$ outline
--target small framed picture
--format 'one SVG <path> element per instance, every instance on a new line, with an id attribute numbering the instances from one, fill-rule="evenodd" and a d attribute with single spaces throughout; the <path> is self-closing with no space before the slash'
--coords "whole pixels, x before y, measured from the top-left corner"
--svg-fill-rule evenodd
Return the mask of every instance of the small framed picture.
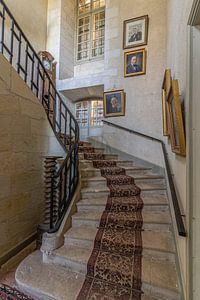
<path id="1" fill-rule="evenodd" d="M 149 21 L 148 15 L 144 15 L 146 16 L 143 16 L 131 19 L 124 21 L 123 38 L 123 48 L 125 49 L 132 48 L 144 45 L 147 45 L 148 37 L 148 19 Z"/>
<path id="2" fill-rule="evenodd" d="M 171 84 L 172 80 L 171 75 L 171 70 L 166 68 L 165 73 L 162 88 L 162 103 L 163 121 L 163 135 L 166 136 L 170 136 L 169 119 L 169 106 L 168 108 L 169 103 L 167 101 L 169 97 L 169 95 L 171 88 Z"/>
<path id="3" fill-rule="evenodd" d="M 138 50 L 134 50 L 129 52 L 125 52 L 124 55 L 124 76 L 127 77 L 136 76 L 146 74 L 146 50 L 144 49 L 140 49 Z"/>
<path id="4" fill-rule="evenodd" d="M 178 80 L 172 80 L 172 86 L 170 90 L 168 101 L 169 106 L 169 115 L 170 133 L 171 147 L 173 152 L 180 155 L 185 156 L 186 154 L 186 146 L 185 135 L 183 119 L 181 104 L 179 93 L 179 87 Z"/>
<path id="5" fill-rule="evenodd" d="M 125 115 L 125 95 L 124 90 L 114 90 L 116 91 L 112 91 L 104 92 L 104 117 L 108 117 L 123 116 Z"/>

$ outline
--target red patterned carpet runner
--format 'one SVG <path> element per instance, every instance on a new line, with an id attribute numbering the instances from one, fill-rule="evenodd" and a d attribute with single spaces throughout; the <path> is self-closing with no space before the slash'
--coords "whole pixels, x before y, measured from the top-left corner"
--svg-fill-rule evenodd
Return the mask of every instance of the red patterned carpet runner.
<path id="1" fill-rule="evenodd" d="M 35 300 L 27 296 L 15 289 L 3 284 L 0 284 L 0 299 L 3 300 Z"/>
<path id="2" fill-rule="evenodd" d="M 87 273 L 85 281 L 79 294 L 76 300 L 141 300 L 141 288 L 142 284 L 141 280 L 142 258 L 142 238 L 141 234 L 143 223 L 142 214 L 143 202 L 140 196 L 140 189 L 134 183 L 134 178 L 126 175 L 125 169 L 117 166 L 117 161 L 110 160 L 106 160 L 104 154 L 95 153 L 93 147 L 81 147 L 81 150 L 84 154 L 84 159 L 93 161 L 93 166 L 100 169 L 101 175 L 106 178 L 110 191 L 105 208 L 101 218 L 97 234 L 95 238 L 93 250 L 87 266 Z"/>

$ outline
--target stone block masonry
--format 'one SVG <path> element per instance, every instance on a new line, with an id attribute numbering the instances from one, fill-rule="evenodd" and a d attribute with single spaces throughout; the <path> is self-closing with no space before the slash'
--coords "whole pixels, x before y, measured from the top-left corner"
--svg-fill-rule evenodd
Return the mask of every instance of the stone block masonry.
<path id="1" fill-rule="evenodd" d="M 0 220 L 1 224 L 0 229 L 1 238 L 0 243 L 0 261 L 14 249 L 36 232 L 37 226 L 42 220 L 43 214 L 44 199 L 43 192 L 43 156 L 48 155 L 55 155 L 64 156 L 63 150 L 56 139 L 48 121 L 44 110 L 39 101 L 2 55 L 0 55 L 0 152 Z"/>

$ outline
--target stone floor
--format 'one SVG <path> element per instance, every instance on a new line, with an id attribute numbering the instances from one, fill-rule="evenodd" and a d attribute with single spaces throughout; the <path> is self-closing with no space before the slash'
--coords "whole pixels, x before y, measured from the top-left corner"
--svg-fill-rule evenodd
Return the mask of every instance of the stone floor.
<path id="1" fill-rule="evenodd" d="M 10 286 L 13 287 L 15 286 L 15 272 L 17 268 L 18 267 L 16 267 L 12 269 L 7 272 L 1 276 L 0 277 L 0 282 L 2 283 Z"/>

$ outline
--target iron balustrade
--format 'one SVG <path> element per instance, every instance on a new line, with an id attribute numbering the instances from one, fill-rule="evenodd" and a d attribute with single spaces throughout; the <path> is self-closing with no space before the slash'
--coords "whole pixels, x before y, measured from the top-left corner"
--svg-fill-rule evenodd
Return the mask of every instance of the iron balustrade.
<path id="1" fill-rule="evenodd" d="M 48 119 L 56 137 L 66 153 L 66 157 L 58 170 L 51 179 L 50 187 L 51 191 L 51 208 L 49 213 L 50 223 L 49 233 L 57 231 L 60 225 L 72 199 L 75 190 L 78 183 L 79 176 L 78 167 L 78 155 L 79 127 L 77 121 L 66 105 L 61 96 L 56 89 L 54 84 L 33 47 L 28 40 L 3 0 L 0 0 L 0 51 L 15 69 L 20 76 L 29 87 L 42 104 L 47 114 Z"/>
<path id="2" fill-rule="evenodd" d="M 103 123 L 109 126 L 111 126 L 130 133 L 135 135 L 140 136 L 149 140 L 154 141 L 161 144 L 166 168 L 167 175 L 171 192 L 173 205 L 175 214 L 176 221 L 178 232 L 180 236 L 186 237 L 186 232 L 182 217 L 182 216 L 179 204 L 173 179 L 170 168 L 167 151 L 165 145 L 163 141 L 154 137 L 135 131 L 113 123 L 103 120 Z"/>

